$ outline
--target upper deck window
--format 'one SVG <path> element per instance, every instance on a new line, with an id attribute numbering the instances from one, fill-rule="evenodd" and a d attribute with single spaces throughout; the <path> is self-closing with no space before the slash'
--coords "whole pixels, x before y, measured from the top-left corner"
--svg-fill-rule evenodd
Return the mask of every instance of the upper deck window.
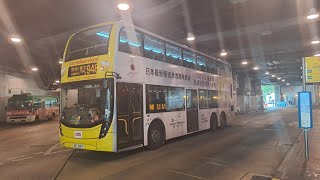
<path id="1" fill-rule="evenodd" d="M 205 72 L 207 71 L 206 58 L 204 56 L 198 55 L 197 58 L 197 69 Z"/>
<path id="2" fill-rule="evenodd" d="M 196 69 L 196 61 L 195 54 L 192 52 L 188 50 L 184 50 L 183 53 L 183 63 L 184 67 L 195 69 Z"/>
<path id="3" fill-rule="evenodd" d="M 144 37 L 144 55 L 147 59 L 148 58 L 160 61 L 164 61 L 165 60 L 164 55 L 164 42 L 162 40 L 146 35 Z"/>
<path id="4" fill-rule="evenodd" d="M 105 25 L 107 26 L 103 26 L 91 28 L 80 32 L 74 35 L 71 39 L 67 48 L 67 51 L 65 59 L 66 62 L 72 60 L 100 55 L 107 54 L 108 52 L 110 33 L 112 26 L 113 25 Z"/>
<path id="5" fill-rule="evenodd" d="M 182 53 L 181 48 L 175 45 L 174 45 L 167 43 L 166 44 L 166 61 L 173 64 L 178 65 L 182 65 Z"/>
<path id="6" fill-rule="evenodd" d="M 120 32 L 119 45 L 119 51 L 127 53 L 132 54 L 139 56 L 142 56 L 142 35 L 141 33 L 136 31 L 133 29 L 126 28 L 122 28 Z"/>

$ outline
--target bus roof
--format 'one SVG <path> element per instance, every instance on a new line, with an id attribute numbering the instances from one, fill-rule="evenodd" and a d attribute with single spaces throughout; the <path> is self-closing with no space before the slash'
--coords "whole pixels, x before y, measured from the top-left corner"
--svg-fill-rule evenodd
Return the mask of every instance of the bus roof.
<path id="1" fill-rule="evenodd" d="M 162 40 L 178 46 L 185 49 L 189 50 L 193 52 L 215 60 L 228 65 L 231 67 L 231 66 L 228 62 L 221 60 L 221 59 L 210 56 L 207 54 L 191 48 L 185 45 L 183 45 L 168 39 L 156 34 L 144 29 L 129 23 L 122 20 L 121 21 L 109 22 L 102 23 L 91 26 L 87 28 L 82 29 L 82 30 L 77 32 L 70 36 L 69 41 L 72 36 L 88 29 L 90 29 L 96 27 L 112 24 L 117 25 L 121 28 L 120 29 L 125 26 L 134 28 L 142 32 L 153 36 L 158 38 Z"/>

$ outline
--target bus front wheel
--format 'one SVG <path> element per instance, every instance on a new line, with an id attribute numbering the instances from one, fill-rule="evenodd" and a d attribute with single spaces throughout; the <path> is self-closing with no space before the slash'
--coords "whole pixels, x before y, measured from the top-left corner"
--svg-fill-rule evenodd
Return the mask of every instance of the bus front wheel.
<path id="1" fill-rule="evenodd" d="M 159 148 L 163 143 L 164 145 L 165 137 L 164 132 L 164 128 L 161 122 L 155 121 L 156 122 L 152 122 L 149 128 L 148 133 L 148 148 L 152 150 Z"/>

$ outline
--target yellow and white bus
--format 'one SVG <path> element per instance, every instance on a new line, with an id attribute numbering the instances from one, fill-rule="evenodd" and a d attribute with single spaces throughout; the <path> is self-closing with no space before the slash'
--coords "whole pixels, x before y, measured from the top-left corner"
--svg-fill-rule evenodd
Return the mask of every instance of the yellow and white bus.
<path id="1" fill-rule="evenodd" d="M 214 130 L 218 127 L 224 128 L 233 116 L 232 75 L 230 64 L 164 38 L 140 28 L 120 21 L 102 24 L 85 29 L 71 36 L 68 40 L 64 54 L 64 60 L 61 71 L 61 105 L 60 142 L 64 147 L 97 151 L 118 152 L 145 146 L 154 149 L 162 145 L 166 140 L 200 131 L 209 129 Z"/>

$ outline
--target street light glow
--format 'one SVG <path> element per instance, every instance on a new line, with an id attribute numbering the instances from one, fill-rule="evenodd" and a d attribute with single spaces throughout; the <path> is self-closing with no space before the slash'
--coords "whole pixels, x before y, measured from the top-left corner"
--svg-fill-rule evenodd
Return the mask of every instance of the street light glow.
<path id="1" fill-rule="evenodd" d="M 320 42 L 319 40 L 315 40 L 311 41 L 311 44 L 319 44 Z"/>
<path id="2" fill-rule="evenodd" d="M 130 7 L 128 3 L 121 2 L 123 3 L 119 3 L 117 6 L 119 10 L 125 11 L 129 9 Z"/>
<path id="3" fill-rule="evenodd" d="M 23 40 L 21 38 L 17 37 L 11 37 L 10 40 L 15 43 L 19 43 Z"/>
<path id="4" fill-rule="evenodd" d="M 276 77 L 276 75 L 272 75 L 272 77 Z"/>
<path id="5" fill-rule="evenodd" d="M 259 70 L 259 67 L 256 66 L 252 69 L 256 70 Z"/>
<path id="6" fill-rule="evenodd" d="M 38 71 L 38 68 L 36 67 L 34 67 L 30 70 L 34 71 Z"/>
<path id="7" fill-rule="evenodd" d="M 271 74 L 269 72 L 265 72 L 266 76 L 267 75 Z"/>
<path id="8" fill-rule="evenodd" d="M 55 80 L 55 83 L 60 83 L 60 81 L 59 80 Z"/>
<path id="9" fill-rule="evenodd" d="M 319 13 L 317 12 L 315 8 L 311 8 L 313 9 L 310 9 L 310 11 L 307 16 L 306 18 L 310 20 L 311 20 L 315 19 L 319 17 Z"/>
<path id="10" fill-rule="evenodd" d="M 243 65 L 247 65 L 249 63 L 247 61 L 243 61 L 242 64 Z"/>
<path id="11" fill-rule="evenodd" d="M 192 41 L 195 40 L 195 36 L 191 33 L 188 33 L 187 41 L 188 39 L 188 41 Z"/>
<path id="12" fill-rule="evenodd" d="M 220 54 L 222 56 L 226 56 L 227 54 L 227 52 L 223 49 Z"/>

